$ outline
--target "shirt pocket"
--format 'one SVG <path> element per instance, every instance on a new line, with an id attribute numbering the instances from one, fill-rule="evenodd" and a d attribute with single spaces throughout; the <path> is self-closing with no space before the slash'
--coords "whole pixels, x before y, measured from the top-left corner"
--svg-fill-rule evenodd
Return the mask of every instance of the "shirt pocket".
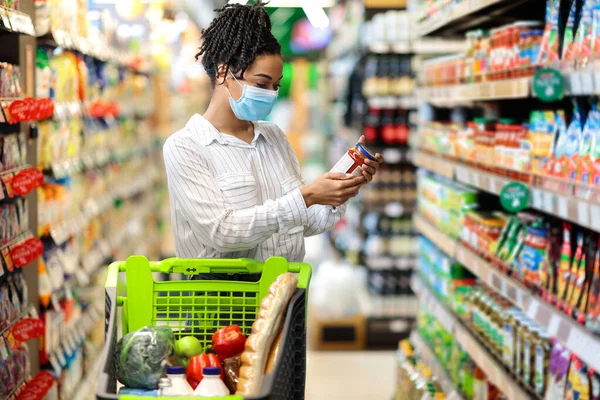
<path id="1" fill-rule="evenodd" d="M 229 173 L 221 176 L 217 180 L 223 194 L 224 199 L 233 209 L 237 210 L 252 207 L 257 205 L 257 183 L 252 173 Z"/>

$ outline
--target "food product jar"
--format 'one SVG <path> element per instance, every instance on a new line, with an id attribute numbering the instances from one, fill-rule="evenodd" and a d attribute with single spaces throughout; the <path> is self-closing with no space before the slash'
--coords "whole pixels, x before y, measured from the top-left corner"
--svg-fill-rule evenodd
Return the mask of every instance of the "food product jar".
<path id="1" fill-rule="evenodd" d="M 376 161 L 375 155 L 370 151 L 361 143 L 357 143 L 354 148 L 351 148 L 338 162 L 331 170 L 330 172 L 337 173 L 343 173 L 350 174 L 357 177 L 362 175 L 363 167 L 366 160 Z"/>

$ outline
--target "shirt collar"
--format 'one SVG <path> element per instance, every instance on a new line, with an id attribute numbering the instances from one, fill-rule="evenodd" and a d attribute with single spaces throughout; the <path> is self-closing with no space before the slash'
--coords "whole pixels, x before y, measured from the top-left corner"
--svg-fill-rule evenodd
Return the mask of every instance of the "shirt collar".
<path id="1" fill-rule="evenodd" d="M 226 145 L 231 143 L 230 139 L 234 139 L 234 137 L 220 132 L 207 120 L 203 116 L 196 114 L 187 122 L 186 127 L 196 134 L 200 140 L 202 145 L 207 146 L 216 141 L 221 144 Z M 270 144 L 274 145 L 272 139 L 262 131 L 261 127 L 257 123 L 253 123 L 255 131 L 255 139 L 256 141 L 260 136 Z"/>

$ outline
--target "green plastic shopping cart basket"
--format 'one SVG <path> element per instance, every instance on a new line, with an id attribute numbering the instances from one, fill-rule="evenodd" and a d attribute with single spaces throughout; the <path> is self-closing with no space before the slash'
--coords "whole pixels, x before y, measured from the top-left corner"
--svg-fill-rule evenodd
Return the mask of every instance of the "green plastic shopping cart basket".
<path id="1" fill-rule="evenodd" d="M 196 336 L 205 347 L 211 343 L 212 334 L 219 328 L 235 323 L 240 325 L 245 334 L 249 334 L 262 299 L 268 292 L 269 287 L 279 275 L 288 272 L 298 273 L 298 287 L 288 307 L 284 327 L 282 345 L 274 371 L 271 375 L 266 376 L 260 395 L 251 400 L 304 400 L 306 365 L 306 308 L 307 290 L 311 275 L 311 267 L 304 263 L 289 263 L 281 257 L 270 258 L 264 264 L 250 259 L 167 259 L 160 262 L 150 262 L 145 257 L 135 256 L 124 262 L 115 262 L 109 266 L 105 287 L 105 342 L 96 391 L 96 400 L 140 400 L 144 397 L 117 394 L 117 364 L 114 355 L 117 342 L 121 336 L 148 325 L 169 326 L 177 337 L 190 334 Z M 189 276 L 204 274 L 261 274 L 257 282 L 198 280 L 155 281 L 151 273 L 182 274 Z M 227 400 L 241 400 L 240 396 L 228 396 Z M 121 276 L 125 275 L 125 285 L 119 284 Z M 119 319 L 121 324 L 121 333 L 117 328 Z M 178 397 L 173 400 L 186 398 Z"/>

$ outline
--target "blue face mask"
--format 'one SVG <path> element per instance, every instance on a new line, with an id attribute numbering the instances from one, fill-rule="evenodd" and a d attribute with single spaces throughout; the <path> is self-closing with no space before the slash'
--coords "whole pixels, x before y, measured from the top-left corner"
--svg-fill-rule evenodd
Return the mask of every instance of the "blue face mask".
<path id="1" fill-rule="evenodd" d="M 252 121 L 257 121 L 262 120 L 270 114 L 277 100 L 278 95 L 278 91 L 274 91 L 241 84 L 232 73 L 232 77 L 244 88 L 240 99 L 234 100 L 228 89 L 229 97 L 229 101 L 232 109 L 236 117 L 241 120 Z"/>

